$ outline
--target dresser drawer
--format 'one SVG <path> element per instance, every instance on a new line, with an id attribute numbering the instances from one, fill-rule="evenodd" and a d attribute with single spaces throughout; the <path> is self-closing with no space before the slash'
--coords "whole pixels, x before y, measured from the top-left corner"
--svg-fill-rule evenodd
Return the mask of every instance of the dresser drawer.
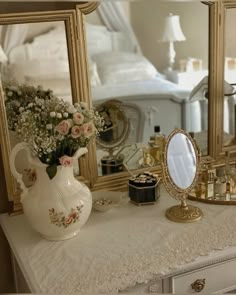
<path id="1" fill-rule="evenodd" d="M 183 293 L 208 292 L 226 292 L 235 289 L 236 283 L 236 259 L 232 260 L 229 260 L 225 262 L 215 264 L 211 266 L 198 269 L 198 270 L 182 274 L 171 278 L 172 293 Z M 203 289 L 201 287 L 204 285 Z"/>

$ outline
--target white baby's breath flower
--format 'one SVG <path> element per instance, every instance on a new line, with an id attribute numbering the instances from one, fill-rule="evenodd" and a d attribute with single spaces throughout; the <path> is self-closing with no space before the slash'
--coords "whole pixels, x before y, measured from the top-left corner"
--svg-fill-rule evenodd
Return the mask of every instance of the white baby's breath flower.
<path id="1" fill-rule="evenodd" d="M 81 146 L 86 146 L 92 136 L 96 135 L 97 129 L 101 124 L 101 120 L 99 114 L 89 109 L 85 103 L 77 103 L 74 105 L 59 98 L 42 89 L 39 93 L 36 88 L 23 85 L 16 89 L 22 92 L 16 100 L 11 98 L 6 95 L 7 104 L 9 115 L 8 124 L 11 125 L 11 129 L 16 131 L 22 140 L 29 143 L 35 156 L 37 155 L 43 163 L 52 164 L 58 164 L 58 159 L 62 156 L 64 151 L 71 150 L 72 153 Z M 12 92 L 13 98 L 16 90 L 10 88 L 4 93 Z M 20 105 L 16 106 L 16 101 Z M 54 156 L 57 155 L 57 160 Z"/>
<path id="2" fill-rule="evenodd" d="M 10 86 L 9 89 L 13 91 L 18 91 L 18 87 L 16 86 Z"/>
<path id="3" fill-rule="evenodd" d="M 15 101 L 15 105 L 16 107 L 20 107 L 20 102 L 19 101 Z"/>
<path id="4" fill-rule="evenodd" d="M 88 106 L 86 102 L 81 102 L 80 105 L 82 108 L 88 108 Z"/>
<path id="5" fill-rule="evenodd" d="M 54 118 L 55 116 L 56 118 L 56 112 L 50 112 L 50 117 Z"/>
<path id="6" fill-rule="evenodd" d="M 75 113 L 76 111 L 75 107 L 71 105 L 71 106 L 68 107 L 67 112 L 71 114 Z"/>

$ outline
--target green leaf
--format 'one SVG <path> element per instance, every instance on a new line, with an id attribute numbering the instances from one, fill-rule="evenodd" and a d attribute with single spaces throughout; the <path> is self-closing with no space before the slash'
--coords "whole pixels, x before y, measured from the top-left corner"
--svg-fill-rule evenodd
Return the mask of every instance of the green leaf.
<path id="1" fill-rule="evenodd" d="M 51 179 L 56 175 L 57 171 L 57 164 L 53 164 L 49 166 L 47 166 L 46 171 L 50 179 Z"/>

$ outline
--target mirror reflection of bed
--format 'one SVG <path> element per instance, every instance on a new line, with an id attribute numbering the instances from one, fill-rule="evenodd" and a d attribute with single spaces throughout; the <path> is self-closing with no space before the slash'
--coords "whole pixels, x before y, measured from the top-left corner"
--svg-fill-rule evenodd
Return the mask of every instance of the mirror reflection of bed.
<path id="1" fill-rule="evenodd" d="M 22 24 L 3 26 L 1 26 L 1 42 L 4 52 L 7 57 L 7 63 L 2 64 L 2 74 L 3 80 L 13 80 L 20 84 L 25 84 L 35 86 L 41 85 L 45 89 L 49 89 L 53 90 L 54 94 L 64 99 L 72 100 L 67 45 L 64 21 L 58 21 L 56 22 Z"/>
<path id="2" fill-rule="evenodd" d="M 57 21 L 55 22 L 37 23 L 0 26 L 0 38 L 1 52 L 0 56 L 1 72 L 1 78 L 4 86 L 9 85 L 27 85 L 36 87 L 41 86 L 44 90 L 51 89 L 55 95 L 65 100 L 72 102 L 71 85 L 69 69 L 69 65 L 65 25 L 63 21 Z M 26 185 L 31 185 L 33 180 L 32 178 L 34 173 L 30 171 L 30 167 L 27 163 L 27 158 L 24 152 L 20 152 L 16 159 L 16 166 L 19 172 L 23 174 Z M 19 140 L 16 136 L 15 132 L 10 130 L 10 134 L 11 146 L 13 147 Z M 75 172 L 78 173 L 78 165 L 75 163 Z"/>
<path id="3" fill-rule="evenodd" d="M 191 97 L 192 91 L 204 77 L 208 76 L 208 6 L 200 2 L 187 2 L 151 1 L 125 1 L 107 4 L 101 3 L 96 11 L 86 17 L 87 46 L 89 57 L 93 104 L 97 105 L 111 99 L 117 99 L 125 103 L 135 104 L 145 117 L 141 142 L 145 147 L 153 134 L 155 126 L 160 126 L 162 132 L 167 135 L 175 128 L 181 128 L 193 133 L 204 154 L 207 154 L 208 102 L 203 94 L 201 98 Z M 178 16 L 180 27 L 184 35 L 183 41 L 173 43 L 176 52 L 175 61 L 171 69 L 168 59 L 168 42 L 164 42 L 163 33 L 165 28 L 166 18 L 171 13 Z M 173 37 L 167 28 L 168 38 L 178 40 L 178 33 Z M 169 25 L 176 25 L 175 21 L 169 21 Z M 201 15 L 201 23 L 199 23 L 199 15 Z M 186 8 L 189 12 L 186 17 Z M 199 43 L 199 35 L 202 39 Z M 132 127 L 132 116 L 130 122 Z"/>

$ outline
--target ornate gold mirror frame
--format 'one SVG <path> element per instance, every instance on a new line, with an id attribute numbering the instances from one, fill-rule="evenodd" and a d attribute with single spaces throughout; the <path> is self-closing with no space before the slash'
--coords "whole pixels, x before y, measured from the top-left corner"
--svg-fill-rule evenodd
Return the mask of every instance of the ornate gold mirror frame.
<path id="1" fill-rule="evenodd" d="M 234 186 L 235 180 L 235 173 L 230 165 L 236 163 L 236 154 L 235 137 L 231 143 L 225 147 L 224 142 L 225 131 L 224 130 L 224 118 L 225 98 L 232 96 L 231 93 L 225 93 L 225 89 L 224 81 L 226 80 L 225 73 L 226 42 L 227 37 L 226 26 L 227 13 L 231 9 L 236 9 L 236 0 L 222 0 L 220 1 L 216 1 L 210 10 L 211 18 L 211 29 L 210 42 L 212 50 L 209 57 L 210 61 L 210 69 L 209 89 L 211 98 L 214 99 L 214 103 L 210 104 L 209 121 L 209 128 L 211 131 L 209 134 L 209 140 L 212 144 L 209 145 L 209 153 L 215 161 L 211 164 L 212 168 L 220 169 L 224 170 L 225 176 L 230 184 L 230 194 L 236 195 Z M 214 190 L 214 198 L 196 197 L 196 193 L 188 197 L 192 200 L 196 200 L 201 202 L 224 205 L 236 205 L 236 201 L 235 198 L 226 198 L 218 197 Z M 236 107 L 233 109 L 234 113 L 235 114 Z M 235 90 L 231 92 L 235 95 Z M 228 193 L 225 189 L 225 195 Z M 236 83 L 236 79 L 233 83 Z M 217 177 L 215 179 L 216 182 Z"/>
<path id="2" fill-rule="evenodd" d="M 215 49 L 218 44 L 218 31 L 219 26 L 218 21 L 219 23 L 218 11 L 219 7 L 217 3 L 213 1 L 202 1 L 202 3 L 208 5 L 209 9 L 209 100 L 208 119 L 209 117 L 208 126 L 208 158 L 215 158 L 220 150 L 220 143 L 219 141 L 220 131 L 218 127 L 220 125 L 219 120 L 217 121 L 218 116 L 217 112 L 219 112 L 217 105 L 218 97 L 215 101 L 215 97 L 219 92 L 217 88 L 216 77 L 215 71 L 218 57 L 215 53 Z M 111 175 L 103 176 L 99 176 L 98 173 L 96 153 L 96 143 L 91 144 L 89 158 L 90 160 L 87 167 L 90 174 L 90 182 L 92 190 L 98 190 L 102 189 L 123 191 L 127 190 L 127 185 L 130 175 L 128 172 L 124 172 L 116 173 Z M 154 166 L 151 170 L 160 176 L 161 176 L 161 166 Z M 145 169 L 134 170 L 133 173 L 139 173 Z"/>
<path id="3" fill-rule="evenodd" d="M 216 78 L 216 82 L 219 88 L 219 100 L 218 105 L 219 111 L 218 109 L 219 115 L 222 119 L 221 121 L 220 132 L 220 152 L 219 158 L 224 158 L 226 152 L 229 152 L 231 160 L 235 163 L 236 159 L 236 154 L 235 133 L 234 138 L 230 145 L 224 145 L 224 120 L 223 122 L 224 114 L 224 97 L 231 97 L 235 96 L 235 90 L 231 92 L 234 94 L 230 96 L 230 92 L 225 94 L 224 87 L 224 80 L 226 80 L 225 73 L 226 44 L 227 40 L 227 33 L 226 29 L 227 17 L 227 13 L 232 9 L 236 10 L 236 0 L 223 0 L 218 3 L 218 7 L 219 13 L 221 20 L 219 24 L 218 32 L 218 44 L 217 51 L 218 57 L 216 64 L 216 69 L 218 68 L 219 72 Z M 236 81 L 236 77 L 235 77 L 232 85 L 236 86 L 235 85 Z M 234 107 L 234 116 L 236 109 Z"/>
<path id="4" fill-rule="evenodd" d="M 52 22 L 59 21 L 64 22 L 67 40 L 68 54 L 71 82 L 72 98 L 73 102 L 80 101 L 84 101 L 90 104 L 89 95 L 89 83 L 87 71 L 87 62 L 85 42 L 84 31 L 84 14 L 90 13 L 92 11 L 97 7 L 98 3 L 94 2 L 13 2 L 9 3 L 7 2 L 2 2 L 0 5 L 0 25 L 9 25 L 14 24 Z M 14 213 L 22 210 L 19 196 L 20 192 L 17 186 L 17 184 L 10 171 L 9 160 L 10 150 L 11 152 L 10 140 L 5 109 L 3 91 L 0 80 L 0 138 L 2 155 L 4 167 L 9 204 L 9 211 Z M 90 179 L 88 170 L 90 155 L 88 155 L 80 161 L 80 176 L 85 182 L 89 183 Z"/>
<path id="5" fill-rule="evenodd" d="M 168 136 L 165 147 L 163 165 L 163 183 L 168 193 L 174 198 L 181 201 L 180 205 L 170 207 L 166 212 L 166 217 L 173 221 L 187 223 L 200 220 L 203 214 L 199 208 L 191 205 L 187 205 L 186 200 L 190 192 L 196 184 L 200 166 L 200 152 L 198 149 L 194 140 L 188 133 L 180 129 L 176 129 Z"/>

